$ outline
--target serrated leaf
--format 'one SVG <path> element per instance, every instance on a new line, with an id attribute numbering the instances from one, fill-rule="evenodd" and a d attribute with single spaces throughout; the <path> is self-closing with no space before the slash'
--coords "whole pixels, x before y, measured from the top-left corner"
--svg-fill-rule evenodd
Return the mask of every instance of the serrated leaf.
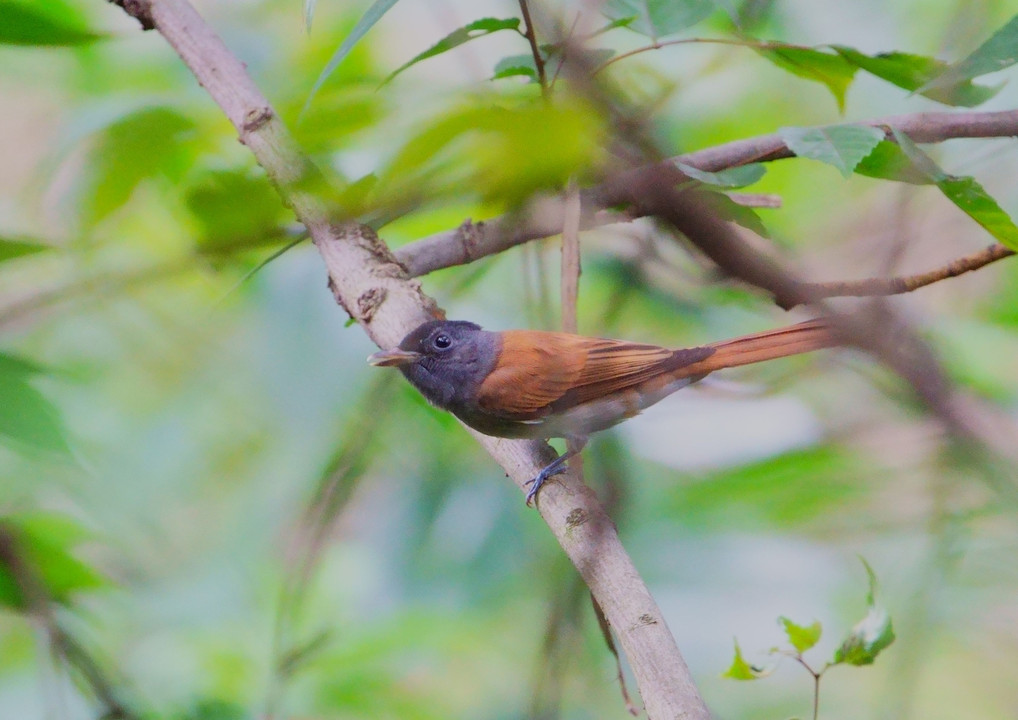
<path id="1" fill-rule="evenodd" d="M 844 112 L 845 95 L 857 68 L 838 54 L 827 53 L 811 48 L 795 47 L 778 44 L 771 44 L 764 47 L 754 47 L 756 51 L 779 67 L 797 76 L 825 84 L 834 95 L 840 112 Z"/>
<path id="2" fill-rule="evenodd" d="M 867 665 L 873 663 L 880 652 L 893 643 L 895 637 L 890 616 L 880 607 L 871 607 L 864 619 L 855 625 L 834 654 L 833 664 Z"/>
<path id="3" fill-rule="evenodd" d="M 23 237 L 0 237 L 0 263 L 16 258 L 52 250 L 52 246 L 39 243 L 34 240 Z"/>
<path id="4" fill-rule="evenodd" d="M 410 67 L 424 60 L 441 54 L 475 39 L 504 30 L 517 30 L 520 23 L 519 18 L 508 18 L 504 19 L 492 18 L 484 18 L 470 23 L 453 31 L 432 46 L 398 68 L 383 81 L 382 85 L 386 84 L 398 75 Z"/>
<path id="5" fill-rule="evenodd" d="M 788 147 L 799 156 L 818 160 L 834 166 L 846 177 L 850 176 L 860 161 L 871 153 L 878 143 L 884 139 L 884 134 L 881 130 L 869 126 L 852 124 L 805 128 L 795 127 L 787 127 L 779 129 L 779 134 Z"/>
<path id="6" fill-rule="evenodd" d="M 951 66 L 939 76 L 926 83 L 919 91 L 924 94 L 929 90 L 950 88 L 979 76 L 1004 69 L 1018 63 L 1018 15 L 1016 15 L 967 57 Z"/>
<path id="7" fill-rule="evenodd" d="M 316 81 L 309 94 L 304 107 L 306 109 L 329 76 L 335 71 L 356 45 L 377 22 L 396 4 L 399 0 L 375 0 L 360 18 L 351 32 L 343 41 L 328 62 Z"/>
<path id="8" fill-rule="evenodd" d="M 609 0 L 602 9 L 605 16 L 633 30 L 656 40 L 661 37 L 673 34 L 692 26 L 709 16 L 715 9 L 715 3 L 711 0 Z"/>
<path id="9" fill-rule="evenodd" d="M 895 130 L 894 134 L 902 150 L 919 170 L 928 176 L 948 199 L 964 212 L 1002 244 L 1018 252 L 1018 227 L 1011 218 L 974 178 L 967 176 L 953 176 L 946 173 L 924 152 L 904 134 Z"/>
<path id="10" fill-rule="evenodd" d="M 822 627 L 819 621 L 814 621 L 811 625 L 807 626 L 798 625 L 786 617 L 782 616 L 779 620 L 791 645 L 800 653 L 802 653 L 814 647 L 821 637 Z"/>
<path id="11" fill-rule="evenodd" d="M 89 31 L 74 7 L 54 0 L 36 0 L 29 2 L 14 0 L 0 0 L 0 44 L 35 46 L 70 46 L 90 43 L 105 37 Z"/>
<path id="12" fill-rule="evenodd" d="M 767 170 L 762 163 L 755 163 L 729 168 L 716 172 L 704 171 L 684 163 L 678 162 L 676 164 L 681 171 L 691 178 L 707 184 L 729 188 L 741 188 L 753 184 L 761 179 Z"/>
<path id="13" fill-rule="evenodd" d="M 890 616 L 885 610 L 876 605 L 877 578 L 869 563 L 864 558 L 860 558 L 866 570 L 868 579 L 867 604 L 867 615 L 855 625 L 834 654 L 833 664 L 867 665 L 873 663 L 880 652 L 893 643 L 895 637 Z"/>
<path id="14" fill-rule="evenodd" d="M 881 53 L 874 55 L 867 55 L 850 47 L 835 45 L 832 48 L 848 61 L 867 72 L 906 90 L 918 93 L 932 100 L 953 106 L 974 107 L 991 98 L 998 93 L 1002 85 L 992 87 L 974 84 L 968 79 L 939 87 L 923 89 L 932 79 L 942 75 L 949 66 L 944 62 L 930 57 L 898 52 Z"/>
<path id="15" fill-rule="evenodd" d="M 762 670 L 751 665 L 743 657 L 740 647 L 736 639 L 734 643 L 734 657 L 731 666 L 723 673 L 722 677 L 738 680 L 754 680 L 759 679 L 762 675 Z"/>
<path id="16" fill-rule="evenodd" d="M 55 407 L 36 389 L 28 382 L 28 376 L 40 372 L 38 367 L 10 356 L 0 354 L 0 438 L 12 441 L 15 448 L 26 448 L 61 454 L 69 454 L 62 423 Z"/>
<path id="17" fill-rule="evenodd" d="M 537 67 L 534 63 L 534 56 L 529 53 L 525 55 L 512 55 L 503 58 L 495 64 L 495 74 L 491 76 L 491 80 L 498 80 L 502 78 L 515 77 L 529 77 L 532 81 L 537 82 Z"/>

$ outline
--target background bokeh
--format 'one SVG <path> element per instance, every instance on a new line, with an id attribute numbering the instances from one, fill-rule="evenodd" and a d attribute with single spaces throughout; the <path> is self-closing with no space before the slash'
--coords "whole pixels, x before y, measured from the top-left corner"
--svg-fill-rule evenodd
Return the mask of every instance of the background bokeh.
<path id="1" fill-rule="evenodd" d="M 51 247 L 0 262 L 0 359 L 18 367 L 0 376 L 0 512 L 18 524 L 40 567 L 51 568 L 55 620 L 82 645 L 123 704 L 146 718 L 393 718 L 626 717 L 613 666 L 585 594 L 539 516 L 455 422 L 428 407 L 394 372 L 369 368 L 363 360 L 374 348 L 331 298 L 323 264 L 306 242 L 251 273 L 294 236 L 290 217 L 222 115 L 162 39 L 104 2 L 39 0 L 38 6 L 102 37 L 79 45 L 0 45 L 0 237 Z M 684 391 L 591 443 L 585 455 L 588 480 L 610 498 L 623 541 L 649 584 L 710 707 L 718 718 L 808 717 L 813 681 L 789 660 L 764 682 L 740 683 L 720 677 L 731 661 L 733 635 L 751 662 L 770 663 L 766 650 L 785 641 L 776 617 L 823 622 L 824 638 L 810 655 L 820 666 L 866 609 L 865 556 L 881 582 L 877 598 L 893 617 L 898 639 L 870 668 L 838 668 L 822 681 L 822 718 L 1014 718 L 1018 712 L 1018 471 L 992 470 L 952 446 L 901 380 L 860 353 L 845 351 L 780 361 Z M 452 0 L 398 4 L 360 43 L 299 117 L 314 81 L 367 4 L 318 2 L 310 35 L 297 0 L 197 3 L 312 155 L 344 188 L 335 202 L 364 213 L 413 201 L 380 235 L 393 246 L 500 213 L 533 148 L 594 155 L 599 122 L 576 115 L 547 143 L 523 134 L 502 180 L 472 146 L 420 159 L 407 148 L 444 117 L 535 93 L 516 79 L 488 81 L 499 58 L 528 52 L 523 38 L 502 32 L 413 67 L 383 86 L 387 74 L 450 31 L 480 17 L 514 17 L 517 3 Z M 852 176 L 810 160 L 783 160 L 749 191 L 780 195 L 782 208 L 759 211 L 772 236 L 767 247 L 814 280 L 927 270 L 990 243 L 990 237 L 935 190 Z M 645 53 L 611 66 L 611 78 L 630 102 L 643 103 L 660 148 L 672 154 L 793 127 L 945 108 L 860 73 L 848 92 L 844 116 L 827 88 L 789 75 L 743 47 L 691 44 Z M 681 346 L 797 321 L 752 290 L 719 284 L 706 267 L 647 222 L 601 228 L 585 236 L 579 315 L 581 332 Z M 934 347 L 955 384 L 1018 417 L 1018 263 L 1005 261 L 890 302 Z M 958 60 L 1008 20 L 1015 7 L 990 0 L 858 2 L 749 2 L 760 15 L 754 35 L 807 45 L 838 42 L 868 52 L 899 50 Z M 496 328 L 557 326 L 559 241 L 551 239 L 423 278 L 423 286 L 450 314 Z M 44 623 L 12 603 L 0 608 L 0 718 L 93 718 L 103 711 L 79 673 L 50 652 Z M 974 175 L 1011 215 L 1018 215 L 1018 144 L 999 139 L 952 141 L 927 149 L 948 172 Z M 1018 83 L 1007 70 L 985 82 L 1009 82 L 981 111 L 1016 107 Z M 599 43 L 617 51 L 639 48 L 647 39 L 620 28 Z M 730 33 L 725 13 L 717 12 L 691 34 Z"/>

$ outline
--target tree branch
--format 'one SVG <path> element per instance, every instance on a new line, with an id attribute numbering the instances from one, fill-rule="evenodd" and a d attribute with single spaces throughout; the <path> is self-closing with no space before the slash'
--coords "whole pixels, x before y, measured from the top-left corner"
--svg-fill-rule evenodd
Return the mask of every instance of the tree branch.
<path id="1" fill-rule="evenodd" d="M 330 286 L 337 300 L 381 348 L 394 347 L 414 326 L 441 314 L 432 299 L 423 294 L 418 283 L 411 280 L 383 242 L 368 227 L 338 224 L 313 189 L 326 187 L 325 179 L 303 154 L 242 66 L 185 0 L 124 1 L 125 9 L 153 27 L 169 42 L 234 125 L 244 142 L 311 235 L 329 272 Z M 661 613 L 620 542 L 615 527 L 592 492 L 571 472 L 559 476 L 542 491 L 538 509 L 592 592 L 619 637 L 638 682 L 649 717 L 705 720 L 710 717 Z M 503 466 L 520 488 L 554 457 L 547 443 L 490 438 L 471 431 L 479 443 Z"/>
<path id="2" fill-rule="evenodd" d="M 396 250 L 396 256 L 412 277 L 422 276 L 439 269 L 472 262 L 523 243 L 557 234 L 561 231 L 565 211 L 561 199 L 541 198 L 527 212 L 476 223 L 468 221 L 455 230 L 447 231 L 408 244 Z M 993 112 L 935 112 L 893 116 L 866 121 L 862 124 L 884 129 L 893 128 L 902 131 L 917 143 L 935 143 L 961 138 L 1018 137 L 1018 110 Z M 702 170 L 713 172 L 754 162 L 767 162 L 795 156 L 777 133 L 736 141 L 674 157 L 663 164 L 675 169 L 674 162 L 681 162 Z M 602 187 L 581 192 L 583 205 L 581 229 L 586 229 L 635 217 L 602 212 L 607 206 L 601 197 Z"/>
<path id="3" fill-rule="evenodd" d="M 956 259 L 947 264 L 928 272 L 911 275 L 886 278 L 871 278 L 854 281 L 813 282 L 803 283 L 803 288 L 810 296 L 818 299 L 834 297 L 874 297 L 896 295 L 910 292 L 942 280 L 955 277 L 981 268 L 995 261 L 1015 255 L 1014 251 L 996 242 L 982 250 Z M 781 306 L 787 311 L 796 305 L 789 304 Z"/>

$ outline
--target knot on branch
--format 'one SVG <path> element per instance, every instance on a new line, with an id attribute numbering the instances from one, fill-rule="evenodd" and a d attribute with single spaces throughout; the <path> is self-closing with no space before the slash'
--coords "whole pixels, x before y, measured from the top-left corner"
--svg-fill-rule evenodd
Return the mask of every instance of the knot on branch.
<path id="1" fill-rule="evenodd" d="M 150 0 L 110 0 L 114 4 L 119 6 L 129 15 L 138 20 L 143 30 L 151 30 L 155 28 L 154 18 L 152 17 Z"/>

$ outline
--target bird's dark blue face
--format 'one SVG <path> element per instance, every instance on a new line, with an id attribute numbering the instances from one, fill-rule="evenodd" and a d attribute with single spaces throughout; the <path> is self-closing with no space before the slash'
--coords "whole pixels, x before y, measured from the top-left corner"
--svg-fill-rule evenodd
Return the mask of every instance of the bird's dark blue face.
<path id="1" fill-rule="evenodd" d="M 421 325 L 406 336 L 396 350 L 377 352 L 368 359 L 373 365 L 398 366 L 411 383 L 432 403 L 442 408 L 456 412 L 472 404 L 477 388 L 494 368 L 498 359 L 500 343 L 498 334 L 482 330 L 478 325 L 464 321 L 431 321 Z"/>

